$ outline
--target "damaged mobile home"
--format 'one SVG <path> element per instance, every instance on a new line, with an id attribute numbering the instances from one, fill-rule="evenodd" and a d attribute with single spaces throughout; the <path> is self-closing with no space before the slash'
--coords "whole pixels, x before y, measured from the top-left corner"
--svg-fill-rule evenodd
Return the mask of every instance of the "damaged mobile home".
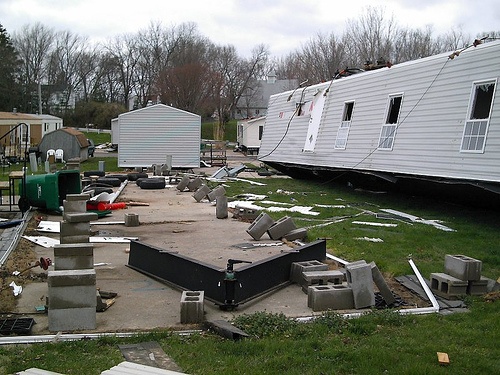
<path id="1" fill-rule="evenodd" d="M 426 182 L 433 186 L 474 187 L 474 191 L 497 196 L 500 191 L 500 106 L 497 89 L 500 72 L 500 42 L 476 43 L 453 53 L 441 54 L 374 70 L 354 74 L 327 82 L 277 94 L 271 97 L 259 153 L 259 160 L 293 177 L 344 177 L 381 182 L 389 182 L 402 187 Z"/>

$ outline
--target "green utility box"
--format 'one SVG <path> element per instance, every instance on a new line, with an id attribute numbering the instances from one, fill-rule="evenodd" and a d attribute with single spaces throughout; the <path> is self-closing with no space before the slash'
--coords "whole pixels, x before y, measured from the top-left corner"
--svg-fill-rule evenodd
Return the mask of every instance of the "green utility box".
<path id="1" fill-rule="evenodd" d="M 38 175 L 32 175 L 26 176 L 26 199 L 28 204 L 33 207 L 44 208 L 50 210 L 59 211 L 68 194 L 81 194 L 81 180 L 79 171 L 75 170 L 61 170 L 54 173 Z M 19 189 L 22 190 L 22 182 Z"/>

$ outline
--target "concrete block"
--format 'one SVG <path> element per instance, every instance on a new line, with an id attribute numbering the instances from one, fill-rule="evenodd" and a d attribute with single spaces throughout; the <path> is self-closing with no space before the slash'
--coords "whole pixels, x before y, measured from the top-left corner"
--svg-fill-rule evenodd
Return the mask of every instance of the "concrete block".
<path id="1" fill-rule="evenodd" d="M 139 215 L 135 213 L 126 213 L 124 216 L 124 222 L 126 227 L 135 227 L 140 225 L 139 219 Z"/>
<path id="2" fill-rule="evenodd" d="M 308 290 L 308 306 L 314 311 L 339 310 L 346 310 L 354 308 L 354 301 L 352 288 L 346 285 L 333 285 L 328 285 L 309 286 Z"/>
<path id="3" fill-rule="evenodd" d="M 65 198 L 65 200 L 70 201 L 86 201 L 90 199 L 90 195 L 88 194 L 67 194 Z"/>
<path id="4" fill-rule="evenodd" d="M 207 196 L 208 200 L 212 202 L 213 201 L 217 199 L 218 197 L 223 196 L 227 193 L 226 192 L 225 188 L 221 185 L 219 185 L 207 194 Z"/>
<path id="5" fill-rule="evenodd" d="M 474 280 L 468 281 L 467 292 L 467 294 L 472 295 L 482 295 L 488 293 L 488 286 L 490 279 L 483 277 L 482 276 L 480 280 Z"/>
<path id="6" fill-rule="evenodd" d="M 48 315 L 49 331 L 54 332 L 65 331 L 88 330 L 92 330 L 96 328 L 96 308 L 94 307 L 75 308 L 63 309 L 48 309 Z M 94 301 L 95 299 L 95 293 L 94 295 Z"/>
<path id="7" fill-rule="evenodd" d="M 307 229 L 305 228 L 298 228 L 289 232 L 283 236 L 283 238 L 289 241 L 300 240 L 304 239 L 307 235 Z"/>
<path id="8" fill-rule="evenodd" d="M 82 308 L 89 307 L 96 307 L 96 289 L 95 285 L 79 285 L 71 286 L 49 287 L 48 292 L 48 309 L 55 309 Z"/>
<path id="9" fill-rule="evenodd" d="M 60 238 L 60 242 L 61 244 L 80 243 L 89 243 L 89 235 L 79 235 L 75 236 L 61 236 Z"/>
<path id="10" fill-rule="evenodd" d="M 223 196 L 218 196 L 216 199 L 216 217 L 219 219 L 223 219 L 228 218 L 228 200 L 226 196 L 222 195 Z"/>
<path id="11" fill-rule="evenodd" d="M 463 255 L 446 255 L 445 258 L 444 273 L 459 279 L 467 281 L 476 280 L 480 280 L 481 277 L 482 261 Z"/>
<path id="12" fill-rule="evenodd" d="M 204 184 L 200 186 L 192 196 L 198 202 L 199 202 L 205 198 L 210 191 L 210 189 L 206 184 L 205 186 Z"/>
<path id="13" fill-rule="evenodd" d="M 308 294 L 308 287 L 315 284 L 322 285 L 330 284 L 329 283 L 337 285 L 342 284 L 344 276 L 342 272 L 337 270 L 324 270 L 320 271 L 312 271 L 302 272 L 302 279 L 300 283 L 304 292 Z"/>
<path id="14" fill-rule="evenodd" d="M 193 192 L 197 191 L 200 186 L 202 185 L 202 181 L 200 177 L 196 177 L 188 182 L 187 187 L 189 191 Z"/>
<path id="15" fill-rule="evenodd" d="M 382 274 L 376 265 L 375 262 L 371 262 L 370 264 L 372 272 L 372 278 L 386 303 L 389 306 L 395 303 L 396 300 L 385 280 Z"/>
<path id="16" fill-rule="evenodd" d="M 54 245 L 54 261 L 53 265 L 55 270 L 64 270 L 87 269 L 94 269 L 93 244 L 79 244 L 60 244 Z"/>
<path id="17" fill-rule="evenodd" d="M 467 291 L 468 282 L 454 277 L 450 275 L 443 273 L 431 273 L 430 278 L 430 283 L 431 291 L 436 294 L 442 297 L 450 299 L 454 298 L 458 296 L 465 295 Z"/>
<path id="18" fill-rule="evenodd" d="M 87 201 L 83 200 L 63 200 L 63 207 L 64 213 L 85 213 L 86 211 L 86 207 Z"/>
<path id="19" fill-rule="evenodd" d="M 182 192 L 183 191 L 186 189 L 190 181 L 189 177 L 186 175 L 184 175 L 176 187 L 177 189 L 178 190 Z"/>
<path id="20" fill-rule="evenodd" d="M 290 281 L 295 283 L 300 284 L 302 280 L 302 273 L 305 272 L 320 271 L 324 271 L 328 270 L 328 265 L 317 260 L 309 260 L 311 261 L 293 262 L 291 265 L 290 277 Z"/>
<path id="21" fill-rule="evenodd" d="M 60 235 L 61 237 L 68 236 L 79 236 L 84 235 L 89 236 L 90 234 L 90 223 L 88 222 L 82 222 L 72 223 L 63 221 L 60 225 Z"/>
<path id="22" fill-rule="evenodd" d="M 61 287 L 79 285 L 96 285 L 96 273 L 94 269 L 90 270 L 86 269 L 81 270 L 68 270 L 48 271 L 48 278 L 47 280 L 49 288 L 52 287 Z"/>
<path id="23" fill-rule="evenodd" d="M 371 266 L 365 262 L 357 262 L 353 264 L 349 262 L 346 266 L 346 276 L 349 286 L 352 288 L 355 308 L 358 309 L 374 306 L 375 304 L 375 298 Z"/>
<path id="24" fill-rule="evenodd" d="M 285 236 L 288 233 L 296 229 L 297 229 L 291 217 L 286 216 L 281 218 L 277 221 L 271 226 L 268 228 L 267 232 L 270 238 L 274 240 L 279 240 Z"/>
<path id="25" fill-rule="evenodd" d="M 204 291 L 183 291 L 181 298 L 181 323 L 183 324 L 200 323 L 204 321 Z"/>
<path id="26" fill-rule="evenodd" d="M 254 209 L 242 207 L 236 205 L 234 210 L 233 213 L 233 218 L 235 218 L 245 220 L 254 220 L 258 217 L 261 212 L 262 211 Z"/>
<path id="27" fill-rule="evenodd" d="M 267 214 L 263 212 L 254 220 L 250 226 L 246 231 L 250 236 L 256 240 L 259 240 L 262 236 L 274 223 L 274 220 Z"/>
<path id="28" fill-rule="evenodd" d="M 93 212 L 66 212 L 66 210 L 65 209 L 63 216 L 64 221 L 68 223 L 88 223 L 91 221 L 97 220 L 98 218 L 98 214 Z"/>

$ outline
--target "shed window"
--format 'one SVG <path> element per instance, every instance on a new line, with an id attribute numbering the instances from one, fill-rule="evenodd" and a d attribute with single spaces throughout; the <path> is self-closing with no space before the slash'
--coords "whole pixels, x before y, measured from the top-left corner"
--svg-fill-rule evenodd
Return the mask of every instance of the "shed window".
<path id="1" fill-rule="evenodd" d="M 487 82 L 475 83 L 473 86 L 469 107 L 468 116 L 465 123 L 461 146 L 461 152 L 484 152 L 485 145 L 490 116 L 496 85 L 496 80 Z"/>
<path id="2" fill-rule="evenodd" d="M 382 127 L 379 140 L 379 144 L 378 148 L 385 150 L 392 150 L 394 142 L 399 119 L 400 111 L 403 97 L 400 93 L 399 95 L 393 95 L 389 96 L 389 100 L 387 114 L 385 123 Z"/>
<path id="3" fill-rule="evenodd" d="M 258 139 L 261 140 L 262 140 L 263 130 L 263 126 L 261 126 L 263 125 L 259 126 L 259 134 Z"/>
<path id="4" fill-rule="evenodd" d="M 337 136 L 335 142 L 334 149 L 345 149 L 346 147 L 347 140 L 350 127 L 354 104 L 354 102 L 346 102 L 344 105 L 344 109 L 342 117 L 342 120 L 338 129 Z"/>

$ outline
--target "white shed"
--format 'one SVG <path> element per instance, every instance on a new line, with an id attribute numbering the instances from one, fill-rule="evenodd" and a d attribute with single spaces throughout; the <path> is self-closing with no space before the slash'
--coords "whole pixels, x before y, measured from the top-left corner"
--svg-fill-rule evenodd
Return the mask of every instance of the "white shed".
<path id="1" fill-rule="evenodd" d="M 238 121 L 237 130 L 237 142 L 238 144 L 244 152 L 254 153 L 259 151 L 265 120 L 265 116 L 258 118 Z"/>
<path id="2" fill-rule="evenodd" d="M 115 129 L 119 133 L 115 139 L 116 131 L 112 138 L 118 143 L 118 167 L 146 167 L 156 164 L 165 164 L 170 155 L 173 168 L 194 168 L 200 166 L 201 116 L 162 104 L 157 104 L 119 115 Z"/>

